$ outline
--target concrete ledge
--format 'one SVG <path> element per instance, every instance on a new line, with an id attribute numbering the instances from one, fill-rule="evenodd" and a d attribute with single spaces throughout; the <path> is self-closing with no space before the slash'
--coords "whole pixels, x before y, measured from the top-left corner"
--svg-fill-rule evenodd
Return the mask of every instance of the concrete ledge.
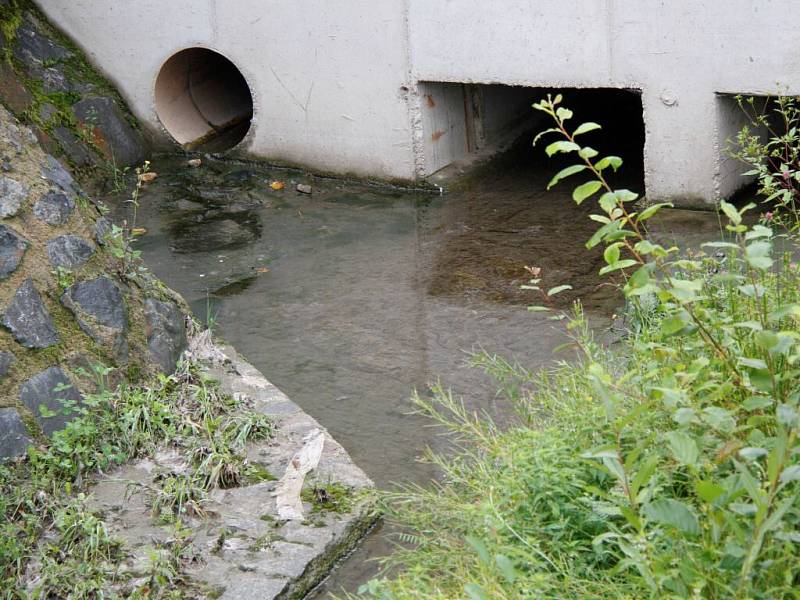
<path id="1" fill-rule="evenodd" d="M 249 408 L 271 416 L 277 429 L 271 440 L 251 444 L 247 449 L 248 460 L 279 479 L 294 455 L 302 446 L 308 434 L 320 430 L 325 435 L 319 466 L 306 477 L 323 485 L 334 483 L 349 487 L 355 500 L 348 512 L 314 511 L 311 505 L 303 503 L 305 520 L 283 521 L 278 519 L 274 494 L 277 481 L 269 480 L 237 488 L 215 490 L 204 507 L 208 513 L 205 518 L 191 518 L 188 524 L 198 558 L 185 571 L 196 589 L 205 590 L 210 597 L 229 599 L 250 598 L 277 599 L 302 598 L 322 580 L 337 560 L 351 550 L 374 522 L 369 497 L 363 493 L 373 487 L 373 483 L 352 461 L 347 453 L 320 425 L 237 354 L 233 348 L 216 345 L 208 338 L 201 351 L 195 343 L 191 350 L 212 377 L 219 381 L 223 391 L 237 397 Z M 130 494 L 132 482 L 149 485 L 160 472 L 176 470 L 185 459 L 173 450 L 166 450 L 153 457 L 123 466 L 93 488 L 92 507 L 103 512 L 112 534 L 122 539 L 133 556 L 123 567 L 136 579 L 145 576 L 148 550 L 172 537 L 172 527 L 155 524 L 143 494 Z"/>

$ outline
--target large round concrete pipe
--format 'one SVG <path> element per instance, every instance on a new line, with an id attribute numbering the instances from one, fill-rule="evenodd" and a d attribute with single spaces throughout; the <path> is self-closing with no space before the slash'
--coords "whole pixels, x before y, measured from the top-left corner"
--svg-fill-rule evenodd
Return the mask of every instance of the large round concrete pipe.
<path id="1" fill-rule="evenodd" d="M 176 53 L 163 64 L 155 82 L 155 109 L 164 127 L 177 142 L 186 148 L 206 147 L 215 151 L 230 149 L 241 141 L 248 131 L 253 114 L 253 102 L 250 90 L 244 77 L 234 64 L 221 54 L 205 48 L 189 48 Z"/>

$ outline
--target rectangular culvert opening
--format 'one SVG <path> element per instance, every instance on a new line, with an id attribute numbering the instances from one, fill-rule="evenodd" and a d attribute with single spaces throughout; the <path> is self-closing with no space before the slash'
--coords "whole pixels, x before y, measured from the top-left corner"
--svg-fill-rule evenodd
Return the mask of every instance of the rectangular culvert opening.
<path id="1" fill-rule="evenodd" d="M 778 111 L 779 107 L 777 99 L 771 96 L 761 96 L 749 94 L 719 93 L 717 97 L 717 142 L 720 154 L 718 172 L 719 196 L 723 198 L 751 196 L 757 188 L 755 175 L 743 175 L 753 168 L 736 155 L 741 154 L 751 154 L 758 145 L 766 144 L 770 137 L 770 130 L 780 135 L 786 132 L 782 118 Z M 770 170 L 778 173 L 783 159 L 778 156 L 770 159 Z"/>
<path id="2" fill-rule="evenodd" d="M 558 89 L 490 84 L 478 84 L 439 82 L 420 82 L 419 87 L 421 99 L 424 169 L 424 175 L 429 176 L 438 173 L 443 177 L 449 176 L 447 167 L 459 168 L 469 166 L 477 159 L 487 158 L 510 147 L 525 146 L 524 151 L 513 153 L 521 160 L 540 164 L 547 169 L 556 168 L 556 162 L 542 163 L 543 148 L 532 148 L 531 143 L 536 133 L 551 126 L 547 116 L 531 107 L 549 94 L 563 94 L 563 105 L 574 111 L 573 126 L 588 121 L 600 122 L 602 130 L 588 134 L 585 141 L 604 153 L 622 156 L 628 176 L 640 184 L 638 189 L 643 191 L 643 164 L 645 133 L 641 96 L 637 90 L 602 88 L 581 89 L 564 87 Z"/>

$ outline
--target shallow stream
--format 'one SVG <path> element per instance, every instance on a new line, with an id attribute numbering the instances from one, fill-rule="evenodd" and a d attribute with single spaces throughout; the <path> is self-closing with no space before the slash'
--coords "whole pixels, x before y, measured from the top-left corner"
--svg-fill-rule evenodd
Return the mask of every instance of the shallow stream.
<path id="1" fill-rule="evenodd" d="M 540 267 L 543 288 L 569 283 L 575 289 L 558 297 L 562 307 L 579 297 L 597 331 L 607 329 L 619 301 L 614 291 L 596 276 L 603 259 L 583 247 L 595 224 L 588 219 L 589 203 L 578 209 L 564 193 L 544 192 L 551 170 L 525 143 L 481 168 L 447 194 L 415 193 L 309 177 L 279 169 L 204 159 L 200 168 L 188 168 L 185 157 L 160 158 L 153 164 L 160 177 L 142 190 L 135 225 L 146 230 L 137 243 L 152 271 L 188 299 L 198 318 L 212 320 L 216 331 L 304 409 L 324 425 L 381 488 L 408 481 L 424 484 L 436 474 L 416 460 L 428 445 L 438 446 L 435 430 L 419 417 L 409 415 L 411 394 L 440 379 L 471 406 L 503 419 L 490 380 L 467 364 L 469 352 L 481 347 L 536 370 L 559 358 L 552 351 L 566 340 L 560 326 L 542 314 L 527 312 L 526 305 L 543 303 L 541 298 L 519 289 L 530 277 L 524 266 Z M 376 570 L 365 558 L 387 552 L 388 547 L 378 531 L 333 575 L 321 592 L 354 588 Z M 679 237 L 716 226 L 716 219 L 704 214 L 676 212 L 661 223 L 662 232 Z M 312 185 L 312 195 L 297 192 L 298 182 Z M 110 199 L 122 217 L 122 198 Z M 285 184 L 281 191 L 269 187 L 276 180 Z"/>

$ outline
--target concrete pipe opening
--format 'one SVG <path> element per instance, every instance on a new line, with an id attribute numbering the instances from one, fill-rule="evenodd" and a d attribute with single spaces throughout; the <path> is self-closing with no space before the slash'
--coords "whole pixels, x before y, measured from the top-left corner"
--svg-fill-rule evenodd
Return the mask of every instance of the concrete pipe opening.
<path id="1" fill-rule="evenodd" d="M 158 117 L 169 134 L 185 149 L 218 152 L 233 148 L 243 139 L 249 130 L 253 114 L 253 103 L 251 91 L 244 77 L 236 66 L 223 55 L 205 48 L 189 48 L 176 53 L 166 61 L 160 70 L 155 83 L 155 107 Z"/>

